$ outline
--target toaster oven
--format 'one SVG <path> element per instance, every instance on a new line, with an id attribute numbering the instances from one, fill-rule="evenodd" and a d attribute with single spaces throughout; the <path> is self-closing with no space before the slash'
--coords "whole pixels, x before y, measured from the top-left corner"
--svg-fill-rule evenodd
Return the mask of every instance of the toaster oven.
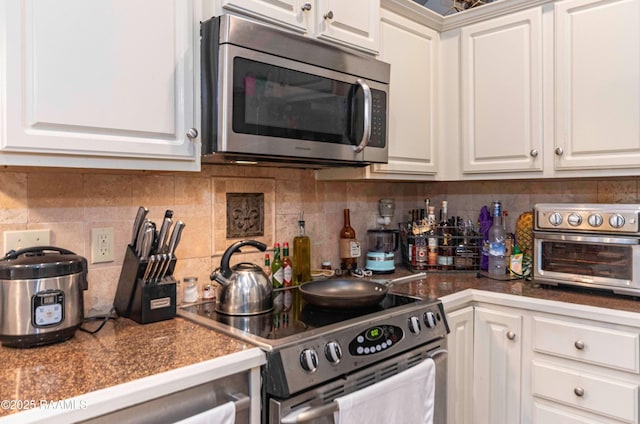
<path id="1" fill-rule="evenodd" d="M 542 283 L 556 285 L 569 285 L 608 290 L 620 294 L 640 296 L 640 204 L 584 204 L 566 203 L 564 204 L 536 204 L 534 208 L 534 281 Z"/>

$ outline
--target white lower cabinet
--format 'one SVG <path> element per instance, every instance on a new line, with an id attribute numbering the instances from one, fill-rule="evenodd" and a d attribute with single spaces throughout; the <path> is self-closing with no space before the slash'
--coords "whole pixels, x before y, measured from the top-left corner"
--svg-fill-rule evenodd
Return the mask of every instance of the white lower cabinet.
<path id="1" fill-rule="evenodd" d="M 449 336 L 448 389 L 447 411 L 449 424 L 603 424 L 636 424 L 640 422 L 640 314 L 537 299 L 533 300 L 518 296 L 492 293 L 488 295 L 474 289 L 467 297 L 457 298 L 455 308 L 447 306 L 447 296 L 443 300 L 451 332 Z"/>
<path id="2" fill-rule="evenodd" d="M 468 307 L 447 313 L 447 320 L 450 330 L 448 338 L 448 347 L 449 353 L 448 357 L 447 400 L 447 423 L 452 424 L 473 424 L 473 416 L 472 404 L 473 396 L 473 358 L 474 322 L 474 307 Z"/>
<path id="3" fill-rule="evenodd" d="M 616 423 L 639 423 L 640 370 L 640 329 L 616 324 L 614 320 L 595 322 L 560 316 L 536 316 L 532 317 L 534 358 L 531 369 L 532 391 L 534 398 L 534 423 L 542 424 L 566 422 L 587 423 L 597 422 Z M 540 401 L 548 401 L 548 406 L 541 406 Z"/>
<path id="4" fill-rule="evenodd" d="M 520 422 L 521 385 L 522 315 L 517 310 L 507 309 L 495 309 L 483 306 L 465 308 L 447 313 L 447 318 L 451 330 L 448 341 L 449 350 L 448 371 L 448 424 L 511 424 Z"/>
<path id="5" fill-rule="evenodd" d="M 520 421 L 521 389 L 522 327 L 522 314 L 517 311 L 494 310 L 486 307 L 476 307 L 475 314 L 474 340 L 473 407 L 475 424 L 512 424 Z"/>

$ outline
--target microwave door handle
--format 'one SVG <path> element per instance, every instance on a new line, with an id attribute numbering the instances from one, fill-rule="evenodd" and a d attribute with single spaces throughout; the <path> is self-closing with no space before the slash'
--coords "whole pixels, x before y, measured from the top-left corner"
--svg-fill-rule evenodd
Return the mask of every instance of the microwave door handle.
<path id="1" fill-rule="evenodd" d="M 357 153 L 361 153 L 368 144 L 370 140 L 371 132 L 372 99 L 371 91 L 368 85 L 361 79 L 357 79 L 356 82 L 363 89 L 364 97 L 364 119 L 363 136 L 358 146 L 354 146 L 354 151 Z"/>

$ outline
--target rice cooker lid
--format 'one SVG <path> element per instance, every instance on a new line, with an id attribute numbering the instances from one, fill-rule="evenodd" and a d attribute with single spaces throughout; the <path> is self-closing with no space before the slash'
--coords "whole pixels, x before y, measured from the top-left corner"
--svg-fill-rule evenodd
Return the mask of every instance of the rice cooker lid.
<path id="1" fill-rule="evenodd" d="M 87 271 L 87 262 L 85 258 L 65 249 L 48 246 L 42 246 L 38 247 L 32 247 L 16 251 L 9 251 L 6 256 L 0 260 L 0 280 L 24 280 L 48 278 L 75 274 Z"/>

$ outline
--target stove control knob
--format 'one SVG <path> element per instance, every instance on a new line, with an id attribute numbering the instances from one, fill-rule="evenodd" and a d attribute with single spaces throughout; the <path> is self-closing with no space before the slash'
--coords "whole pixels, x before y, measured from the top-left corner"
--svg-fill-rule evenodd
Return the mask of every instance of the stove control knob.
<path id="1" fill-rule="evenodd" d="M 623 227 L 625 223 L 625 219 L 622 215 L 618 214 L 614 214 L 610 216 L 609 220 L 609 224 L 614 228 L 619 228 Z"/>
<path id="2" fill-rule="evenodd" d="M 416 334 L 420 333 L 421 329 L 420 321 L 418 317 L 416 316 L 411 316 L 408 321 L 408 323 L 409 329 L 411 333 Z"/>
<path id="3" fill-rule="evenodd" d="M 300 362 L 303 369 L 308 372 L 313 372 L 317 370 L 318 364 L 318 355 L 314 349 L 304 349 L 300 355 Z"/>
<path id="4" fill-rule="evenodd" d="M 328 361 L 333 364 L 338 364 L 342 357 L 342 352 L 340 346 L 338 342 L 333 341 L 326 344 L 325 349 L 325 355 Z"/>
<path id="5" fill-rule="evenodd" d="M 555 212 L 551 214 L 548 219 L 550 224 L 554 226 L 558 226 L 562 223 L 563 219 L 561 214 L 557 212 Z"/>
<path id="6" fill-rule="evenodd" d="M 588 224 L 592 227 L 596 228 L 601 226 L 603 223 L 603 218 L 600 214 L 594 213 L 595 214 L 590 214 L 588 218 Z"/>
<path id="7" fill-rule="evenodd" d="M 423 317 L 423 320 L 425 324 L 428 328 L 435 328 L 437 324 L 436 317 L 434 313 L 432 312 L 426 312 Z"/>
<path id="8" fill-rule="evenodd" d="M 579 214 L 575 213 L 571 213 L 567 218 L 567 220 L 568 224 L 575 227 L 580 225 L 582 222 L 582 218 Z"/>

